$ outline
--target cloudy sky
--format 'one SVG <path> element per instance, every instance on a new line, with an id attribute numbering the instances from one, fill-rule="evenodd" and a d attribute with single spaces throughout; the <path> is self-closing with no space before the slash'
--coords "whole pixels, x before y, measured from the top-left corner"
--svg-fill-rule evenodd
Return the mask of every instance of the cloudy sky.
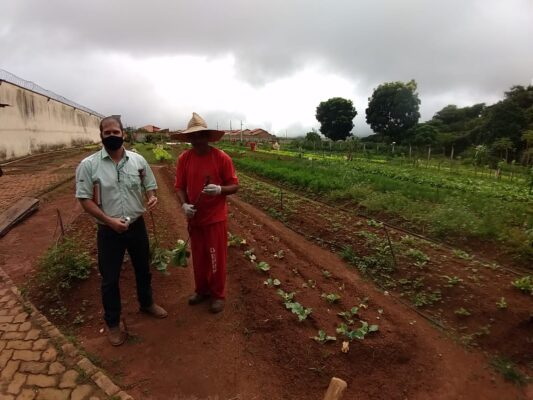
<path id="1" fill-rule="evenodd" d="M 365 122 L 365 108 L 374 88 L 383 82 L 416 79 L 421 100 L 422 120 L 431 118 L 434 112 L 448 104 L 467 105 L 477 102 L 494 103 L 513 84 L 533 84 L 533 0 L 527 0 L 244 0 L 100 0 L 86 1 L 56 0 L 2 0 L 0 12 L 0 67 L 103 114 L 122 114 L 125 123 L 134 126 L 153 124 L 163 127 L 184 128 L 193 110 L 205 117 L 209 125 L 227 129 L 231 119 L 235 130 L 242 123 L 247 128 L 263 127 L 281 135 L 295 136 L 317 126 L 315 110 L 320 101 L 339 96 L 351 99 L 357 108 L 354 133 L 363 136 L 371 133 Z"/>

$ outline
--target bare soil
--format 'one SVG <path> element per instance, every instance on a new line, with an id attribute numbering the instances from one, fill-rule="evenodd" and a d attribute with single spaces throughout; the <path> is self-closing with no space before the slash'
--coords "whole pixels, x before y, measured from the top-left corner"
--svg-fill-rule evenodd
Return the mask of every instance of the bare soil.
<path id="1" fill-rule="evenodd" d="M 192 269 L 172 269 L 168 276 L 154 272 L 153 284 L 156 301 L 170 312 L 166 320 L 154 320 L 137 312 L 133 273 L 129 261 L 125 263 L 121 285 L 124 317 L 131 335 L 128 343 L 116 349 L 108 345 L 103 327 L 97 270 L 63 298 L 69 315 L 48 315 L 70 332 L 95 361 L 109 372 L 118 383 L 138 399 L 321 399 L 331 376 L 337 376 L 348 381 L 347 399 L 526 399 L 531 392 L 507 382 L 489 367 L 489 357 L 479 350 L 458 344 L 445 332 L 441 332 L 396 297 L 385 294 L 372 283 L 364 279 L 328 249 L 316 245 L 238 197 L 230 199 L 230 231 L 246 240 L 246 244 L 230 247 L 228 259 L 228 298 L 226 310 L 220 315 L 210 315 L 207 304 L 189 307 L 186 300 L 193 290 Z M 69 230 L 82 236 L 87 250 L 95 255 L 95 224 L 77 208 L 70 184 L 49 198 L 37 213 L 0 240 L 0 265 L 21 285 L 34 274 L 38 257 L 55 240 L 56 208 L 61 208 L 65 220 L 71 222 Z M 157 234 L 162 244 L 169 247 L 179 238 L 186 239 L 186 227 L 172 190 L 172 168 L 155 168 L 160 188 L 159 193 L 160 203 L 154 215 Z M 310 339 L 321 328 L 332 336 L 341 320 L 337 314 L 361 303 L 367 297 L 367 308 L 361 311 L 360 319 L 379 325 L 379 331 L 360 341 L 353 341 L 347 354 L 340 352 L 342 338 L 331 344 L 321 345 Z M 262 284 L 269 276 L 280 279 L 284 291 L 297 293 L 296 300 L 314 310 L 309 318 L 301 323 L 285 308 L 275 290 Z M 299 226 L 305 231 L 332 241 L 340 239 L 321 229 L 324 219 L 313 219 L 316 209 L 307 208 Z M 508 342 L 520 341 L 523 353 L 530 354 L 525 338 L 532 337 L 528 325 L 518 332 L 512 316 L 513 337 L 493 333 L 499 350 Z M 243 253 L 252 247 L 259 261 L 269 262 L 271 269 L 268 274 L 260 273 Z M 341 294 L 340 303 L 331 305 L 321 299 L 321 293 Z M 514 305 L 505 311 L 523 317 L 522 305 Z M 38 306 L 46 308 L 51 306 L 34 299 Z M 146 216 L 147 225 L 153 233 L 150 217 Z M 520 352 L 513 345 L 507 353 Z M 438 260 L 438 254 L 430 253 L 431 260 Z M 281 249 L 284 254 L 283 258 L 274 257 Z M 505 292 L 509 305 L 513 294 Z M 324 268 L 332 274 L 328 279 L 323 273 Z M 71 323 L 79 315 L 77 326 Z"/>

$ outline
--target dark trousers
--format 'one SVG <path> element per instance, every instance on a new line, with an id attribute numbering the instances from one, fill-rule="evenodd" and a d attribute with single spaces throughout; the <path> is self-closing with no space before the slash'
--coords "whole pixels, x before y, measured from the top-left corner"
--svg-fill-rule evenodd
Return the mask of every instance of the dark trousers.
<path id="1" fill-rule="evenodd" d="M 141 307 L 149 307 L 153 304 L 152 296 L 149 247 L 149 241 L 144 221 L 142 216 L 130 225 L 128 230 L 123 233 L 117 233 L 107 226 L 99 225 L 97 235 L 98 261 L 100 274 L 102 278 L 101 287 L 102 302 L 104 309 L 104 319 L 108 327 L 119 326 L 121 310 L 121 302 L 119 284 L 120 273 L 125 253 L 128 250 L 135 272 L 138 301 Z"/>

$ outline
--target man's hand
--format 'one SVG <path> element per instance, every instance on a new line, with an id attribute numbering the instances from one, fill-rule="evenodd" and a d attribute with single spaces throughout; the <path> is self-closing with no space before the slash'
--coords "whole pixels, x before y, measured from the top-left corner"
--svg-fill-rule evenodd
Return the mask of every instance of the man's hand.
<path id="1" fill-rule="evenodd" d="M 121 219 L 119 218 L 110 218 L 107 224 L 113 230 L 118 233 L 122 233 L 128 230 L 128 224 Z"/>
<path id="2" fill-rule="evenodd" d="M 186 203 L 182 203 L 182 208 L 188 219 L 193 218 L 197 210 L 195 209 L 194 205 Z"/>
<path id="3" fill-rule="evenodd" d="M 205 186 L 202 192 L 203 193 L 211 196 L 215 196 L 220 195 L 222 190 L 220 185 L 213 184 L 209 184 Z"/>
<path id="4" fill-rule="evenodd" d="M 154 195 L 150 197 L 149 197 L 148 201 L 146 205 L 148 210 L 150 211 L 156 206 L 158 202 L 158 198 Z"/>

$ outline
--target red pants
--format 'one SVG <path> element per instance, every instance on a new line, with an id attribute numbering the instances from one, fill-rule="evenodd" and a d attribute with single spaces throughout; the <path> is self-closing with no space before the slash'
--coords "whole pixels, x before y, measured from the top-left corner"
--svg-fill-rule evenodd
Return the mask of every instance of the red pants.
<path id="1" fill-rule="evenodd" d="M 191 241 L 191 245 L 196 291 L 199 294 L 209 294 L 214 298 L 221 299 L 225 298 L 226 265 L 227 251 L 227 222 L 223 221 L 203 226 L 189 226 L 189 232 Z"/>

